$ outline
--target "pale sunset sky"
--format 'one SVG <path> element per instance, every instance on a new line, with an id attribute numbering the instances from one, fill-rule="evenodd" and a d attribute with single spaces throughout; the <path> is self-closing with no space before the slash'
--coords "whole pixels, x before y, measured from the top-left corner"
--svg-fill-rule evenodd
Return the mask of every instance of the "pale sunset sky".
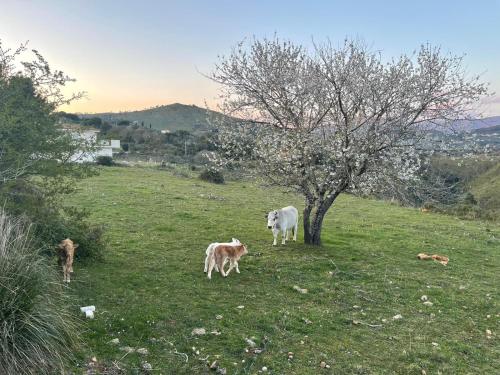
<path id="1" fill-rule="evenodd" d="M 490 91 L 497 93 L 483 101 L 482 111 L 487 115 L 500 115 L 500 0 L 456 1 L 374 1 L 318 1 L 269 0 L 239 1 L 234 0 L 130 1 L 90 0 L 0 0 L 0 38 L 5 47 L 14 48 L 23 42 L 29 41 L 29 47 L 39 50 L 54 68 L 60 69 L 78 80 L 69 87 L 74 91 L 85 90 L 88 97 L 62 109 L 67 111 L 84 112 L 126 111 L 177 102 L 204 106 L 206 101 L 211 107 L 216 104 L 217 86 L 202 75 L 212 71 L 218 55 L 227 54 L 235 44 L 245 38 L 277 35 L 310 46 L 312 40 L 323 41 L 327 38 L 340 44 L 346 36 L 362 39 L 385 57 L 391 57 L 414 51 L 423 43 L 441 46 L 444 51 L 459 55 L 466 54 L 465 62 L 471 74 L 481 74 L 484 81 L 490 82 Z"/>

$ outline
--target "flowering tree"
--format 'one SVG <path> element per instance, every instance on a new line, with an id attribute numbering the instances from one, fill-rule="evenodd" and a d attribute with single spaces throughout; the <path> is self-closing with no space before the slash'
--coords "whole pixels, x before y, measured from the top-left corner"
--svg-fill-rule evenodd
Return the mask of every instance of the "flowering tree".
<path id="1" fill-rule="evenodd" d="M 300 45 L 274 38 L 238 44 L 228 56 L 221 57 L 211 77 L 221 85 L 221 110 L 226 116 L 217 118 L 219 161 L 253 160 L 261 174 L 270 184 L 292 188 L 305 197 L 303 219 L 305 243 L 320 245 L 322 223 L 326 213 L 340 194 L 347 191 L 368 192 L 387 181 L 396 180 L 411 183 L 425 158 L 432 150 L 428 131 L 430 126 L 446 127 L 454 120 L 465 116 L 476 101 L 487 92 L 486 86 L 476 77 L 468 77 L 464 71 L 462 58 L 445 55 L 437 48 L 423 45 L 415 55 L 384 61 L 378 53 L 372 53 L 359 41 L 347 41 L 337 49 L 330 43 L 315 45 L 312 53 Z"/>

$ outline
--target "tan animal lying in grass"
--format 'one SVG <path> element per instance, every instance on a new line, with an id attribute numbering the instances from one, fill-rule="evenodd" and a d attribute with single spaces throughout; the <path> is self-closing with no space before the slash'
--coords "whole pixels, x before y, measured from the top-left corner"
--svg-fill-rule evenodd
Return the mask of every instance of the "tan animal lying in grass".
<path id="1" fill-rule="evenodd" d="M 218 244 L 213 250 L 209 260 L 208 271 L 207 277 L 211 280 L 211 274 L 213 269 L 217 265 L 222 276 L 225 277 L 230 273 L 233 268 L 237 267 L 237 263 L 242 256 L 248 253 L 246 245 L 242 244 Z M 229 258 L 230 266 L 227 273 L 225 273 L 224 268 L 224 264 L 227 258 L 228 260 Z M 237 271 L 239 274 L 239 269 Z"/>
<path id="2" fill-rule="evenodd" d="M 63 282 L 70 283 L 70 273 L 73 273 L 73 264 L 74 254 L 79 245 L 73 243 L 73 241 L 68 238 L 61 241 L 57 247 L 59 259 L 58 260 L 59 265 L 62 266 L 64 277 Z"/>
<path id="3" fill-rule="evenodd" d="M 435 254 L 434 255 L 430 255 L 423 253 L 419 253 L 417 256 L 418 259 L 423 260 L 427 260 L 432 259 L 439 262 L 444 265 L 447 265 L 449 260 L 449 258 L 447 257 Z"/>

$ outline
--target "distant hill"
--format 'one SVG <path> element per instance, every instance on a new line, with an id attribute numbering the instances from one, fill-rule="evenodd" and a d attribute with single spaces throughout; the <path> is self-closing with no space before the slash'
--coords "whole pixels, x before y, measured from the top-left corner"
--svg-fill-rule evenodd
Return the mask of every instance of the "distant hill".
<path id="1" fill-rule="evenodd" d="M 179 130 L 195 131 L 200 130 L 205 130 L 209 128 L 208 116 L 221 116 L 220 113 L 213 111 L 207 111 L 207 109 L 198 107 L 194 105 L 187 105 L 176 103 L 175 104 L 159 106 L 153 108 L 142 110 L 126 112 L 120 112 L 100 113 L 81 115 L 81 117 L 99 117 L 103 120 L 112 123 L 116 123 L 122 120 L 127 120 L 132 122 L 137 121 L 140 125 L 143 121 L 145 127 L 149 127 L 150 123 L 152 128 L 160 130 L 168 129 L 172 131 Z"/>
<path id="2" fill-rule="evenodd" d="M 461 129 L 467 131 L 471 131 L 479 129 L 487 128 L 500 125 L 500 116 L 491 116 L 493 117 L 488 117 L 480 119 L 466 120 L 460 120 L 455 123 Z"/>
<path id="3" fill-rule="evenodd" d="M 475 129 L 473 132 L 473 133 L 482 134 L 500 134 L 500 124 L 498 125 L 490 126 L 488 127 L 484 127 L 479 129 Z"/>
<path id="4" fill-rule="evenodd" d="M 192 105 L 188 105 L 176 103 L 175 104 L 165 105 L 147 109 L 127 112 L 111 112 L 79 115 L 84 118 L 95 117 L 99 117 L 111 123 L 116 123 L 121 120 L 136 121 L 140 124 L 144 121 L 144 126 L 149 127 L 150 123 L 152 128 L 160 130 L 168 129 L 172 131 L 177 130 L 186 130 L 190 131 L 205 130 L 210 127 L 207 116 L 222 116 L 220 113 Z M 455 124 L 458 129 L 469 132 L 477 132 L 480 134 L 488 134 L 496 131 L 500 125 L 500 116 L 495 116 L 480 119 L 466 120 L 459 120 Z"/>

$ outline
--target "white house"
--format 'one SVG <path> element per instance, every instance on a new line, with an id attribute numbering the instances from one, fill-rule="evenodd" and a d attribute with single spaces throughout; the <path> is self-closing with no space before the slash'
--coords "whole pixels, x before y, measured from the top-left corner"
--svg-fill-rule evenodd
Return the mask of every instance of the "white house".
<path id="1" fill-rule="evenodd" d="M 71 136 L 76 140 L 82 141 L 90 145 L 96 145 L 92 151 L 79 151 L 74 154 L 71 159 L 74 162 L 80 163 L 89 162 L 95 162 L 98 156 L 106 156 L 113 157 L 113 154 L 119 152 L 120 148 L 120 140 L 102 140 L 97 143 L 97 135 L 100 130 L 92 129 L 83 129 L 81 128 L 77 129 L 73 127 L 69 127 L 64 129 L 70 132 Z"/>

